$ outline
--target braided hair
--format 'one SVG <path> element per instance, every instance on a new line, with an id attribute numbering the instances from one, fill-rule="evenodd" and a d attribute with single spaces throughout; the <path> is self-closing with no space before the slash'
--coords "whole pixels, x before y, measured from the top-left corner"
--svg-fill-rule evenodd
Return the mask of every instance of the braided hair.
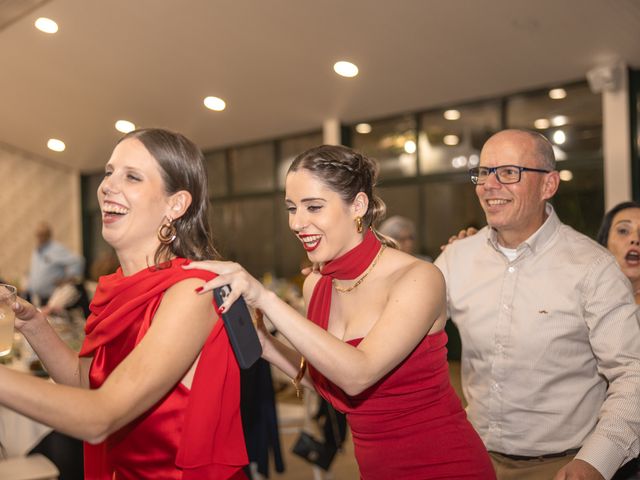
<path id="1" fill-rule="evenodd" d="M 307 150 L 296 157 L 289 168 L 288 173 L 304 169 L 308 171 L 341 197 L 345 203 L 349 204 L 353 202 L 358 193 L 363 192 L 369 199 L 368 210 L 362 218 L 364 228 L 371 228 L 382 243 L 395 248 L 397 244 L 394 240 L 379 233 L 376 228 L 385 216 L 386 210 L 385 202 L 374 192 L 378 177 L 378 166 L 375 161 L 358 152 L 345 146 L 327 145 L 322 145 Z"/>

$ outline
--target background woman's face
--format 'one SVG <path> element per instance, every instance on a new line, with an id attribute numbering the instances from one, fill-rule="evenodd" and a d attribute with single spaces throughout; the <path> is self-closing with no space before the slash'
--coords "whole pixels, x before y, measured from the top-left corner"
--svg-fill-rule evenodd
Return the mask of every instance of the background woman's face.
<path id="1" fill-rule="evenodd" d="M 620 211 L 614 216 L 609 233 L 607 244 L 608 248 L 614 255 L 624 273 L 633 283 L 640 281 L 640 208 L 629 208 Z"/>

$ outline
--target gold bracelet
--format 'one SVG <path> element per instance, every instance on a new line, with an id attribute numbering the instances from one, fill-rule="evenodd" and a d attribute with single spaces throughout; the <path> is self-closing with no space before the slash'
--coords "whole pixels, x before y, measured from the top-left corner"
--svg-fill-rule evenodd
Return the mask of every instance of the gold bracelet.
<path id="1" fill-rule="evenodd" d="M 291 380 L 296 390 L 296 394 L 297 398 L 301 398 L 302 392 L 301 382 L 306 372 L 307 363 L 305 358 L 301 357 L 299 369 L 296 377 Z"/>

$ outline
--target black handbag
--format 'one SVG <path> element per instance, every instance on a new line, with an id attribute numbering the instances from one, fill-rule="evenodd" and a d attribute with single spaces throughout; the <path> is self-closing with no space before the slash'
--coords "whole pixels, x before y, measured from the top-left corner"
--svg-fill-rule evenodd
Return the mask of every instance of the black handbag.
<path id="1" fill-rule="evenodd" d="M 299 436 L 293 447 L 292 452 L 309 462 L 327 471 L 337 451 L 336 447 L 319 441 L 310 434 L 304 431 L 301 431 Z"/>

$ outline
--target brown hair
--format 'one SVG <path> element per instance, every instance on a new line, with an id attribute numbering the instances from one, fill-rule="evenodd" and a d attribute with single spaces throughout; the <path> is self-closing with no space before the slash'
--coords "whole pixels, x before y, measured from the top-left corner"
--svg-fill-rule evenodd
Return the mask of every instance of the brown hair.
<path id="1" fill-rule="evenodd" d="M 360 192 L 365 193 L 369 200 L 368 210 L 362 218 L 364 227 L 371 228 L 382 243 L 395 248 L 397 245 L 395 241 L 379 233 L 376 228 L 384 217 L 386 210 L 385 204 L 380 197 L 375 194 L 374 190 L 377 182 L 378 172 L 378 166 L 375 161 L 356 151 L 344 146 L 328 145 L 321 145 L 308 150 L 297 156 L 292 163 L 288 172 L 294 172 L 300 169 L 305 169 L 332 190 L 339 194 L 345 203 L 350 204 Z"/>
<path id="2" fill-rule="evenodd" d="M 184 214 L 173 222 L 176 229 L 176 238 L 171 244 L 159 246 L 154 255 L 154 264 L 158 266 L 170 259 L 172 255 L 194 260 L 218 259 L 219 255 L 213 244 L 211 231 L 208 221 L 208 191 L 207 174 L 202 153 L 196 145 L 181 134 L 158 128 L 148 128 L 133 131 L 122 137 L 118 143 L 130 138 L 134 138 L 141 142 L 157 162 L 160 167 L 166 194 L 171 195 L 183 189 L 191 194 L 192 201 Z"/>

